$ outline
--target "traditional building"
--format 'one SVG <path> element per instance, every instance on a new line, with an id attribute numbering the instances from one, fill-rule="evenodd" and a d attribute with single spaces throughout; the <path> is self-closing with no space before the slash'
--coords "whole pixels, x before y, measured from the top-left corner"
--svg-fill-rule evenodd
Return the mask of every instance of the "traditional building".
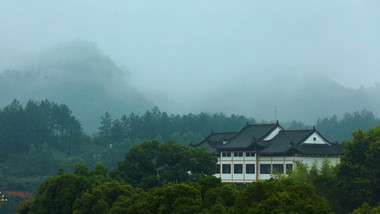
<path id="1" fill-rule="evenodd" d="M 221 178 L 223 182 L 244 183 L 267 179 L 271 178 L 277 173 L 285 174 L 296 167 L 296 162 L 301 161 L 309 166 L 316 161 L 320 163 L 325 157 L 329 158 L 333 166 L 339 162 L 339 158 L 343 153 L 343 144 L 333 143 L 324 138 L 315 128 L 308 130 L 285 130 L 277 123 L 273 124 L 248 124 L 238 132 L 214 133 L 213 132 L 197 145 L 191 145 L 196 148 L 204 147 L 207 151 L 212 153 L 218 157 L 217 167 L 215 176 Z"/>

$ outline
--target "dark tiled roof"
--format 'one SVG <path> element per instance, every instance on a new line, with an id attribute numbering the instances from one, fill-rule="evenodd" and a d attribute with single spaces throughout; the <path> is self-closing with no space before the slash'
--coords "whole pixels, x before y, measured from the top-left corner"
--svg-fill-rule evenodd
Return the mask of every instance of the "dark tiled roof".
<path id="1" fill-rule="evenodd" d="M 193 147 L 197 148 L 204 147 L 208 152 L 216 154 L 221 151 L 226 150 L 243 150 L 255 147 L 261 155 L 276 155 L 294 153 L 309 155 L 343 155 L 343 144 L 332 143 L 325 139 L 319 132 L 314 129 L 308 130 L 281 130 L 275 137 L 270 140 L 266 141 L 263 139 L 278 127 L 282 129 L 282 127 L 278 124 L 258 124 L 245 126 L 240 132 L 220 133 L 212 133 L 201 142 Z M 327 142 L 327 144 L 308 144 L 302 143 L 314 133 L 317 133 L 321 138 Z M 228 143 L 224 144 L 225 139 Z"/>
<path id="2" fill-rule="evenodd" d="M 267 145 L 265 149 L 264 149 L 260 152 L 261 154 L 280 153 L 284 153 L 288 151 L 290 147 L 291 144 L 296 145 L 300 144 L 301 143 L 305 140 L 312 134 L 314 133 L 314 130 L 281 130 L 275 137 L 269 141 L 260 141 L 259 143 L 263 145 Z"/>
<path id="3" fill-rule="evenodd" d="M 278 133 L 273 139 L 267 142 L 267 147 L 260 151 L 260 154 L 282 154 L 290 151 L 307 155 L 343 155 L 343 146 L 339 144 L 332 143 L 323 138 L 316 130 L 283 130 Z M 316 133 L 322 137 L 328 144 L 302 144 L 311 134 Z"/>
<path id="4" fill-rule="evenodd" d="M 269 134 L 279 126 L 278 124 L 254 124 L 252 125 L 248 125 L 245 127 L 235 136 L 226 144 L 221 147 L 221 148 L 226 149 L 235 149 L 246 148 L 252 145 L 253 139 L 258 139 L 266 137 Z"/>
<path id="5" fill-rule="evenodd" d="M 237 133 L 238 132 L 229 132 L 225 133 L 214 133 L 210 134 L 207 138 L 208 141 L 219 142 L 223 141 L 224 140 L 229 140 L 234 137 Z"/>
<path id="6" fill-rule="evenodd" d="M 298 151 L 300 153 L 307 155 L 321 155 L 325 156 L 334 155 L 343 155 L 343 149 L 344 145 L 342 144 L 333 143 L 329 145 L 327 144 L 304 144 L 301 146 L 296 146 L 294 149 Z"/>
<path id="7" fill-rule="evenodd" d="M 216 153 L 218 152 L 217 147 L 218 146 L 212 145 L 208 142 L 206 141 L 201 142 L 203 143 L 196 145 L 198 146 L 194 146 L 194 148 L 205 148 L 206 150 L 207 151 L 211 153 Z"/>
<path id="8" fill-rule="evenodd" d="M 205 147 L 208 152 L 213 153 L 217 152 L 217 148 L 218 149 L 223 145 L 223 141 L 227 140 L 228 141 L 229 140 L 237 134 L 237 132 L 227 132 L 223 133 L 212 133 L 208 136 L 202 141 L 198 144 L 194 145 L 191 146 L 195 148 Z"/>

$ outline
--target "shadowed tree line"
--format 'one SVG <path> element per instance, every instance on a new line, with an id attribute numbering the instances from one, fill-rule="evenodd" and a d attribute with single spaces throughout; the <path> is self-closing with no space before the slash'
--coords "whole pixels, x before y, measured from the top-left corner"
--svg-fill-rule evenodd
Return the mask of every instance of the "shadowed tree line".
<path id="1" fill-rule="evenodd" d="M 133 147 L 141 142 L 156 139 L 160 142 L 165 142 L 172 139 L 186 146 L 190 144 L 199 142 L 213 130 L 217 132 L 230 131 L 239 131 L 247 122 L 255 124 L 255 119 L 237 115 L 227 116 L 221 113 L 211 115 L 206 113 L 180 115 L 168 114 L 161 111 L 156 107 L 141 115 L 131 114 L 114 120 L 109 112 L 100 117 L 99 132 L 93 136 L 89 136 L 83 133 L 80 122 L 76 119 L 69 107 L 63 104 L 59 104 L 45 100 L 39 102 L 31 100 L 24 107 L 15 99 L 11 104 L 0 109 L 0 177 L 2 190 L 18 190 L 36 192 L 37 186 L 49 177 L 54 175 L 58 168 L 63 168 L 68 172 L 74 172 L 76 163 L 84 163 L 90 168 L 94 168 L 97 163 L 102 162 L 106 168 L 113 168 L 117 167 L 130 170 L 138 173 L 130 176 L 114 171 L 109 172 L 114 178 L 119 177 L 124 179 L 135 186 L 145 188 L 142 183 L 150 183 L 154 186 L 165 182 L 157 178 L 166 173 L 157 168 L 148 168 L 140 169 L 141 165 L 155 166 L 158 159 L 157 150 L 152 149 L 150 164 L 147 162 L 137 166 L 131 166 L 127 163 L 118 161 L 124 159 L 126 153 Z M 380 122 L 371 112 L 365 110 L 345 115 L 341 120 L 336 117 L 321 119 L 317 121 L 317 129 L 330 140 L 345 139 L 352 139 L 350 133 L 361 126 L 362 130 L 367 130 Z M 300 122 L 294 121 L 281 123 L 285 129 L 303 129 L 311 127 Z M 173 168 L 168 174 L 175 173 L 177 168 Z M 371 201 L 368 206 L 376 206 Z M 148 179 L 144 173 L 151 175 Z M 169 181 L 176 183 L 175 179 Z M 144 178 L 144 182 L 139 179 Z"/>
<path id="2" fill-rule="evenodd" d="M 220 179 L 213 177 L 207 177 L 196 181 L 173 184 L 169 182 L 160 187 L 156 187 L 146 190 L 134 187 L 119 180 L 110 178 L 106 174 L 106 169 L 99 163 L 94 171 L 89 171 L 85 165 L 77 165 L 74 173 L 67 173 L 60 171 L 58 175 L 50 179 L 40 186 L 39 191 L 35 199 L 24 202 L 18 209 L 18 213 L 23 214 L 42 213 L 68 213 L 80 214 L 85 213 L 108 213 L 113 214 L 132 213 L 141 214 L 160 213 L 164 214 L 177 213 L 185 214 L 204 213 L 242 213 L 330 213 L 330 209 L 326 201 L 317 195 L 313 186 L 309 184 L 303 184 L 295 182 L 289 179 L 279 180 L 272 179 L 265 181 L 253 183 L 244 188 L 222 183 Z"/>
<path id="3" fill-rule="evenodd" d="M 74 173 L 67 173 L 60 169 L 57 176 L 53 177 L 40 186 L 37 196 L 33 199 L 25 202 L 18 208 L 18 213 L 117 213 L 272 213 L 339 213 L 368 214 L 377 213 L 380 209 L 380 181 L 379 177 L 380 145 L 380 125 L 366 132 L 359 130 L 354 132 L 352 141 L 346 141 L 344 155 L 337 167 L 332 167 L 327 157 L 319 167 L 316 162 L 309 166 L 299 162 L 296 169 L 287 176 L 281 175 L 276 178 L 252 183 L 245 186 L 239 186 L 221 183 L 220 179 L 208 175 L 212 174 L 215 163 L 215 157 L 203 150 L 187 148 L 172 141 L 159 145 L 156 141 L 145 142 L 135 146 L 127 153 L 123 162 L 119 162 L 119 166 L 107 174 L 107 169 L 99 163 L 92 172 L 83 164 L 77 164 Z M 190 165 L 187 161 L 194 161 Z"/>
<path id="4" fill-rule="evenodd" d="M 185 145 L 199 141 L 204 137 L 210 134 L 210 130 L 214 130 L 220 132 L 225 132 L 238 131 L 248 122 L 255 123 L 254 119 L 239 115 L 226 116 L 225 114 L 221 113 L 211 115 L 206 113 L 194 114 L 190 113 L 185 115 L 177 115 L 171 114 L 169 115 L 165 112 L 161 112 L 158 107 L 154 107 L 153 109 L 146 111 L 146 113 L 140 116 L 133 113 L 128 116 L 124 115 L 121 118 L 113 120 L 111 114 L 107 112 L 101 117 L 101 120 L 98 135 L 102 141 L 109 142 L 117 142 L 127 138 L 132 139 L 159 139 L 163 141 L 167 141 L 171 139 L 176 140 L 182 140 L 181 143 Z"/>

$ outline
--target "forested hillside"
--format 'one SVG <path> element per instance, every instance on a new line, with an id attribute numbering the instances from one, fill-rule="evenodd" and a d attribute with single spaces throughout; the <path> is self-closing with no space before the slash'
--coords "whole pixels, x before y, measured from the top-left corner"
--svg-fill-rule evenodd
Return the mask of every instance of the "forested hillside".
<path id="1" fill-rule="evenodd" d="M 153 106 L 137 89 L 131 86 L 129 79 L 129 73 L 120 68 L 92 42 L 77 40 L 67 43 L 60 44 L 44 50 L 34 55 L 27 55 L 22 58 L 17 60 L 17 67 L 0 72 L 0 106 L 4 106 L 8 104 L 16 97 L 24 105 L 29 99 L 38 100 L 48 99 L 60 103 L 64 103 L 70 107 L 74 114 L 81 122 L 84 129 L 87 133 L 95 133 L 97 129 L 98 117 L 106 111 L 111 111 L 120 114 L 134 112 L 140 114 Z"/>
<path id="2" fill-rule="evenodd" d="M 345 142 L 345 151 L 340 163 L 333 168 L 326 157 L 320 168 L 315 161 L 310 167 L 298 161 L 297 167 L 286 176 L 280 174 L 275 178 L 243 185 L 222 184 L 220 179 L 211 176 L 216 159 L 204 150 L 185 147 L 172 141 L 161 144 L 155 141 L 147 142 L 134 146 L 127 154 L 123 162 L 119 162 L 118 167 L 107 173 L 107 169 L 99 162 L 94 170 L 90 170 L 83 164 L 77 164 L 73 173 L 67 173 L 62 169 L 58 170 L 58 175 L 51 178 L 41 185 L 35 198 L 24 202 L 18 209 L 19 214 L 35 213 L 148 213 L 234 213 L 238 214 L 253 213 L 354 213 L 359 214 L 378 213 L 380 200 L 379 189 L 378 167 L 380 150 L 380 125 L 366 132 L 359 129 L 353 133 L 354 140 Z"/>
<path id="3" fill-rule="evenodd" d="M 279 71 L 273 71 L 276 75 L 262 75 L 260 79 L 253 75 L 239 75 L 229 80 L 207 89 L 207 85 L 200 85 L 195 94 L 188 93 L 184 88 L 164 92 L 153 88 L 167 84 L 179 84 L 175 82 L 167 83 L 167 81 L 150 83 L 140 82 L 136 83 L 134 78 L 136 74 L 120 67 L 107 55 L 99 49 L 95 43 L 81 40 L 76 40 L 71 42 L 56 45 L 34 54 L 26 54 L 16 60 L 17 64 L 5 70 L 0 70 L 0 106 L 8 105 L 16 97 L 22 104 L 26 104 L 30 99 L 35 100 L 47 99 L 70 106 L 74 116 L 80 120 L 84 131 L 88 134 L 93 134 L 97 132 L 99 116 L 108 111 L 115 119 L 130 114 L 141 115 L 156 105 L 168 112 L 185 114 L 190 111 L 197 115 L 203 112 L 222 112 L 228 115 L 237 114 L 253 117 L 258 121 L 274 118 L 274 107 L 277 106 L 277 118 L 282 122 L 296 120 L 311 125 L 319 118 L 335 115 L 340 119 L 344 113 L 367 109 L 372 112 L 378 117 L 380 113 L 380 85 L 376 84 L 372 86 L 355 89 L 345 87 L 323 75 L 311 74 L 302 70 L 290 70 L 284 74 Z M 208 131 L 219 127 L 208 127 Z"/>
<path id="4" fill-rule="evenodd" d="M 134 169 L 129 165 L 131 160 L 142 160 L 139 155 L 132 156 L 134 150 L 129 149 L 142 142 L 156 139 L 158 143 L 152 148 L 147 157 L 155 161 L 159 156 L 158 144 L 173 140 L 185 146 L 199 142 L 211 132 L 238 131 L 248 123 L 256 123 L 255 119 L 239 115 L 232 115 L 228 116 L 221 113 L 211 115 L 206 113 L 178 115 L 161 112 L 157 106 L 141 115 L 133 113 L 114 118 L 107 112 L 98 116 L 98 132 L 94 135 L 90 136 L 84 133 L 81 123 L 74 115 L 69 106 L 52 102 L 48 100 L 36 101 L 30 100 L 24 107 L 19 101 L 15 100 L 0 110 L 0 166 L 1 190 L 12 190 L 32 192 L 36 193 L 38 185 L 51 176 L 55 175 L 58 169 L 62 168 L 67 172 L 74 172 L 76 163 L 83 163 L 91 169 L 100 161 L 107 169 L 115 169 L 109 175 L 122 178 L 128 183 L 144 188 L 145 183 L 156 185 L 162 182 L 156 178 L 164 176 L 156 173 L 158 169 L 153 167 L 152 163 L 135 163 L 150 167 L 142 169 Z M 330 140 L 339 142 L 352 139 L 351 132 L 359 128 L 368 129 L 380 123 L 380 120 L 368 111 L 364 110 L 360 112 L 348 113 L 341 120 L 335 116 L 328 118 L 321 119 L 316 122 L 318 130 Z M 302 129 L 311 128 L 311 126 L 296 121 L 279 123 L 286 129 Z M 121 169 L 136 173 L 132 177 L 124 174 L 116 169 Z M 141 179 L 146 175 L 150 175 L 149 179 L 141 183 Z M 117 163 L 127 157 L 127 161 Z M 179 169 L 172 169 L 168 174 Z M 124 155 L 130 151 L 130 155 Z"/>

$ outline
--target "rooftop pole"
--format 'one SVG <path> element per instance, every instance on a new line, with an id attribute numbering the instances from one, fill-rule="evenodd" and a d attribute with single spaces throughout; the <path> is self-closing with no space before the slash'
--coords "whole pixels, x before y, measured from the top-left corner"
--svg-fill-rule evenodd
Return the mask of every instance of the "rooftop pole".
<path id="1" fill-rule="evenodd" d="M 277 121 L 277 117 L 276 104 L 274 107 L 274 111 L 275 121 Z"/>

